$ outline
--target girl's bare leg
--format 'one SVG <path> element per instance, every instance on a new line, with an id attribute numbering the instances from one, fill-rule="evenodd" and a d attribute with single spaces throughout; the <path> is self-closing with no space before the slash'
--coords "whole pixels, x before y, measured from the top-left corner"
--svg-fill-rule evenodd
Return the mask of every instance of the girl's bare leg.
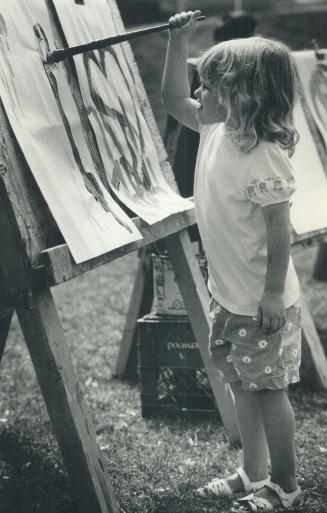
<path id="1" fill-rule="evenodd" d="M 243 467 L 248 476 L 251 481 L 259 481 L 268 478 L 268 450 L 263 421 L 253 393 L 243 389 L 240 382 L 230 384 L 232 390 L 235 398 L 235 404 L 241 437 L 243 452 Z M 243 486 L 242 482 L 238 476 L 233 476 L 228 481 L 233 490 L 238 491 L 243 491 Z"/>
<path id="2" fill-rule="evenodd" d="M 254 399 L 262 419 L 269 449 L 271 464 L 271 480 L 282 488 L 285 492 L 293 492 L 297 488 L 296 477 L 296 457 L 294 440 L 295 424 L 293 409 L 285 390 L 266 390 L 253 393 Z"/>

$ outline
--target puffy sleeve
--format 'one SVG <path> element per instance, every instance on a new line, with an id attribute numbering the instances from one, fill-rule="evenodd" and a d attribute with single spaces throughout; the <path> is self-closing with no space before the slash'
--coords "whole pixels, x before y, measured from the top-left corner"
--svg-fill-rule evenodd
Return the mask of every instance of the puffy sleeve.
<path id="1" fill-rule="evenodd" d="M 264 143 L 262 148 L 258 148 L 259 153 L 249 173 L 246 185 L 246 193 L 249 199 L 254 203 L 258 204 L 263 207 L 269 205 L 287 201 L 296 190 L 296 186 L 292 171 L 292 166 L 286 152 L 274 143 Z"/>

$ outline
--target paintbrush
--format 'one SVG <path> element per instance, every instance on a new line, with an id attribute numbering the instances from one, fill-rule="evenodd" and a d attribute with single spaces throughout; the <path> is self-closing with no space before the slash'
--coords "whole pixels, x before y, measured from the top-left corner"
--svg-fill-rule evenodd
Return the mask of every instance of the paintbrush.
<path id="1" fill-rule="evenodd" d="M 67 48 L 59 49 L 55 50 L 47 55 L 45 62 L 47 64 L 57 63 L 69 57 L 91 51 L 103 48 L 126 41 L 161 31 L 175 28 L 169 23 L 128 32 L 88 43 L 83 44 Z M 204 16 L 199 16 L 196 21 L 200 21 L 206 18 Z"/>

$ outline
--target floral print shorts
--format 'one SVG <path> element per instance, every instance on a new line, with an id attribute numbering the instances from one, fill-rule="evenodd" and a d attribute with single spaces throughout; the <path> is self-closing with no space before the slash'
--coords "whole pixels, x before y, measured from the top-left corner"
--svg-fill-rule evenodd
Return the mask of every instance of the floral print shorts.
<path id="1" fill-rule="evenodd" d="M 211 326 L 209 338 L 209 352 L 213 363 L 217 370 L 219 375 L 224 382 L 229 383 L 241 381 L 243 389 L 253 391 L 267 389 L 281 389 L 299 381 L 299 370 L 301 359 L 301 314 L 299 302 L 286 310 L 286 324 L 274 334 L 269 335 L 263 334 L 262 327 L 257 325 L 257 318 L 233 314 L 217 303 L 216 299 L 210 298 L 210 312 Z"/>

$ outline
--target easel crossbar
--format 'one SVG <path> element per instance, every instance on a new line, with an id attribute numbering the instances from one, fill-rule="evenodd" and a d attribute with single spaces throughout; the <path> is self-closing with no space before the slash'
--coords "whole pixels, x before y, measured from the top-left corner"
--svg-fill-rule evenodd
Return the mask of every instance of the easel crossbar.
<path id="1" fill-rule="evenodd" d="M 110 262 L 117 258 L 148 245 L 191 226 L 196 223 L 195 212 L 194 208 L 184 212 L 174 214 L 163 220 L 152 225 L 147 224 L 139 218 L 132 219 L 144 238 L 118 248 L 93 259 L 80 264 L 76 264 L 73 259 L 67 245 L 64 244 L 50 248 L 41 252 L 42 262 L 46 269 L 48 281 L 50 287 L 60 284 L 78 276 L 83 273 Z"/>
<path id="2" fill-rule="evenodd" d="M 307 233 L 302 235 L 298 235 L 292 232 L 292 254 L 302 250 L 304 248 L 322 243 L 327 242 L 327 229 L 323 229 L 312 232 Z"/>

